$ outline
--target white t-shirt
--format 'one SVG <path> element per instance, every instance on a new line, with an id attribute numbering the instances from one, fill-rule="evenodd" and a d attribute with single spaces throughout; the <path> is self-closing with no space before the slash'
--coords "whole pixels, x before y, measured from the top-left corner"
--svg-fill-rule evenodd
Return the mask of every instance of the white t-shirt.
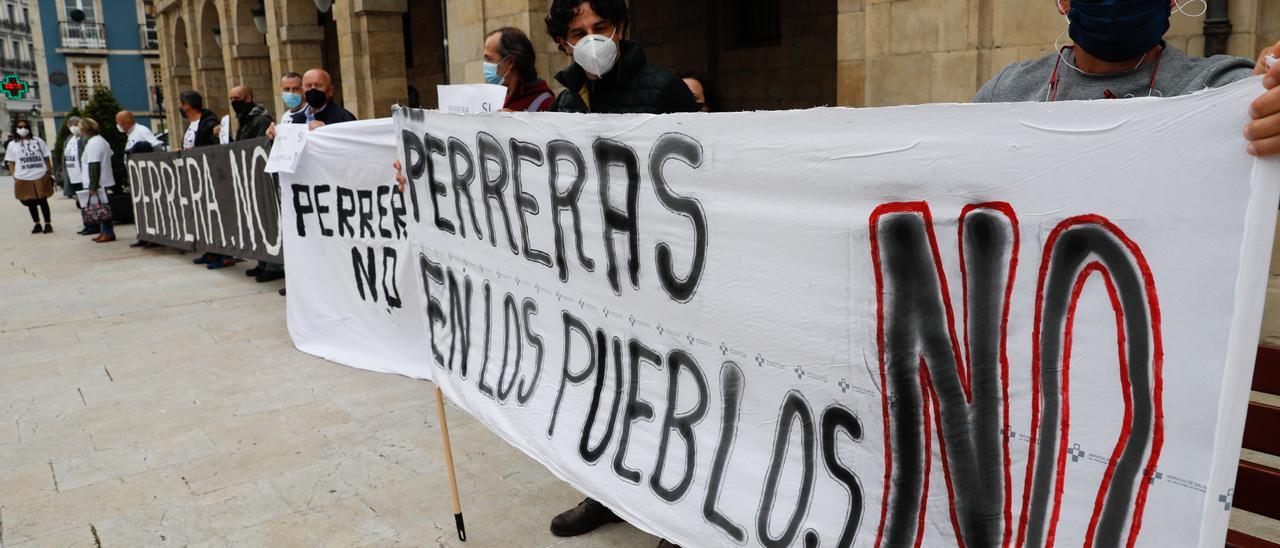
<path id="1" fill-rule="evenodd" d="M 101 163 L 100 187 L 105 188 L 115 185 L 112 167 L 113 152 L 108 142 L 102 136 L 94 136 L 87 142 L 85 150 L 81 157 L 84 167 L 84 181 L 87 187 L 89 182 L 88 167 L 91 163 L 97 162 Z"/>
<path id="2" fill-rule="evenodd" d="M 136 122 L 127 134 L 127 141 L 125 147 L 126 151 L 132 149 L 134 145 L 140 142 L 148 142 L 154 147 L 158 149 L 162 144 L 155 136 L 153 132 L 146 126 Z"/>
<path id="3" fill-rule="evenodd" d="M 220 143 L 225 145 L 230 143 L 230 120 L 229 115 L 225 115 L 221 118 L 220 123 L 221 127 L 218 135 Z"/>
<path id="4" fill-rule="evenodd" d="M 15 179 L 28 180 L 37 180 L 46 175 L 48 171 L 44 159 L 51 156 L 50 150 L 45 142 L 40 137 L 33 137 L 26 139 L 16 139 L 8 145 L 5 156 L 4 161 L 13 162 L 15 166 L 13 175 Z"/>
<path id="5" fill-rule="evenodd" d="M 293 115 L 301 111 L 302 108 L 307 108 L 304 106 L 298 110 L 292 111 L 286 111 L 278 123 L 281 124 L 293 124 Z"/>
<path id="6" fill-rule="evenodd" d="M 194 148 L 197 131 L 200 121 L 196 120 L 189 123 L 189 125 L 184 134 L 183 141 L 183 150 Z"/>
<path id="7" fill-rule="evenodd" d="M 79 160 L 79 138 L 71 134 L 68 138 L 64 146 L 64 165 L 70 183 L 77 184 L 83 183 Z"/>

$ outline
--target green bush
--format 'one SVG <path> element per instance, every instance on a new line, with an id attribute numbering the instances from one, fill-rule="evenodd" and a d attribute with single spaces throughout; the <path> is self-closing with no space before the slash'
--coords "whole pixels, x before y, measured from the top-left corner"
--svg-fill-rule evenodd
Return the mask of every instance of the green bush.
<path id="1" fill-rule="evenodd" d="M 124 148 L 127 141 L 126 137 L 118 128 L 115 121 L 115 116 L 123 109 L 112 93 L 109 88 L 97 87 L 80 115 L 83 118 L 91 118 L 99 124 L 101 136 L 107 140 L 113 150 L 113 173 L 118 184 L 127 184 L 127 172 L 125 168 Z"/>

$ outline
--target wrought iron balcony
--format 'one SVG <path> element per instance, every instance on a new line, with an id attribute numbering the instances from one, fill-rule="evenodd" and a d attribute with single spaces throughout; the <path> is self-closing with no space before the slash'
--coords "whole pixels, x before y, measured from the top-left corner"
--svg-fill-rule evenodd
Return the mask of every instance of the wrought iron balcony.
<path id="1" fill-rule="evenodd" d="M 104 24 L 91 22 L 82 22 L 60 21 L 59 27 L 62 45 L 66 48 L 89 49 L 105 49 L 107 44 L 106 36 L 106 29 Z"/>

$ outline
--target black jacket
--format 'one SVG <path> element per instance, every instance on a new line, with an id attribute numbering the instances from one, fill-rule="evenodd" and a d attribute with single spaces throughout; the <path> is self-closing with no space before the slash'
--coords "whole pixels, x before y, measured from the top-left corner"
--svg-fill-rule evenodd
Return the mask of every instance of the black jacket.
<path id="1" fill-rule="evenodd" d="M 265 136 L 268 129 L 273 121 L 271 116 L 262 105 L 254 104 L 244 115 L 239 117 L 239 126 L 234 140 L 237 141 Z"/>
<path id="2" fill-rule="evenodd" d="M 641 46 L 635 42 L 623 39 L 620 46 L 619 60 L 612 70 L 597 80 L 589 80 L 585 71 L 576 62 L 556 75 L 556 79 L 567 89 L 559 94 L 551 110 L 557 112 L 594 113 L 646 113 L 659 114 L 699 111 L 700 107 L 684 82 L 666 69 L 648 62 Z M 582 98 L 579 91 L 586 85 L 589 92 L 590 107 Z"/>
<path id="3" fill-rule="evenodd" d="M 358 120 L 355 116 L 340 105 L 330 101 L 321 111 L 316 114 L 314 119 L 327 125 Z M 292 115 L 293 123 L 303 124 L 307 123 L 307 109 L 305 108 Z"/>
<path id="4" fill-rule="evenodd" d="M 197 129 L 194 142 L 195 147 L 219 145 L 220 141 L 218 136 L 214 134 L 213 129 L 220 124 L 220 119 L 214 112 L 208 109 L 203 109 L 201 115 Z M 227 132 L 230 128 L 222 128 Z"/>

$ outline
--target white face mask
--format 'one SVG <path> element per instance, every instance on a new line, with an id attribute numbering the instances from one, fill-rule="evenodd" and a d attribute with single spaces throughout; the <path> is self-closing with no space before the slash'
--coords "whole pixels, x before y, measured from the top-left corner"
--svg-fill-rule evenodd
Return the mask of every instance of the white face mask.
<path id="1" fill-rule="evenodd" d="M 80 136 L 81 132 L 81 130 L 79 126 L 71 126 L 70 129 L 70 133 L 74 136 Z"/>
<path id="2" fill-rule="evenodd" d="M 585 36 L 572 46 L 574 61 L 588 73 L 598 78 L 612 70 L 617 60 L 618 54 L 618 45 L 613 41 L 613 37 L 616 32 L 616 27 L 614 32 L 608 37 L 597 34 L 593 34 Z"/>
<path id="3" fill-rule="evenodd" d="M 16 131 L 19 136 L 23 137 L 27 137 L 30 133 L 29 129 L 25 128 L 18 128 Z"/>

